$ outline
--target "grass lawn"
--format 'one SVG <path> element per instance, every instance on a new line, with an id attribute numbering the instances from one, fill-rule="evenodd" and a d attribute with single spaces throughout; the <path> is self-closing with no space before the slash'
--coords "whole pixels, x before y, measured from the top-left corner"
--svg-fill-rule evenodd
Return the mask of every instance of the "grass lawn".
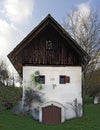
<path id="1" fill-rule="evenodd" d="M 44 125 L 40 123 L 37 121 L 35 121 L 31 118 L 27 116 L 22 116 L 24 115 L 17 116 L 12 114 L 11 111 L 4 111 L 0 113 L 0 130 L 100 130 L 100 104 L 96 105 L 86 105 L 84 109 L 84 115 L 83 117 L 79 119 L 75 119 L 67 121 L 64 122 L 64 123 L 56 125 Z"/>

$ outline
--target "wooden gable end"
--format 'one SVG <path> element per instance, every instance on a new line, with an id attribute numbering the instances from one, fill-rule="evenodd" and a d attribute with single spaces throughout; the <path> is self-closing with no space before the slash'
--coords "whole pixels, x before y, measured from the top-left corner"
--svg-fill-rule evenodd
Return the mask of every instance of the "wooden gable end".
<path id="1" fill-rule="evenodd" d="M 45 29 L 40 32 L 19 54 L 17 57 L 22 64 L 25 65 L 74 65 L 72 66 L 80 65 L 80 58 L 73 48 L 71 47 L 67 41 L 63 39 L 61 35 L 50 25 L 48 25 Z"/>
<path id="2" fill-rule="evenodd" d="M 21 76 L 22 72 L 22 66 L 27 65 L 32 65 L 34 66 L 39 65 L 46 66 L 44 65 L 53 66 L 51 65 L 60 66 L 83 66 L 87 60 L 87 55 L 75 42 L 59 24 L 49 15 L 38 25 L 38 26 L 12 51 L 8 56 L 10 60 Z"/>

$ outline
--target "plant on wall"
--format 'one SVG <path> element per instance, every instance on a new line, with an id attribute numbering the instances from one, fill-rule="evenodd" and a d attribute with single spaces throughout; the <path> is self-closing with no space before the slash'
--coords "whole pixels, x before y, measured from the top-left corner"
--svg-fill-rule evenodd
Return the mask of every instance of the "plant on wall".
<path id="1" fill-rule="evenodd" d="M 42 84 L 39 82 L 40 71 L 36 70 L 38 71 L 33 72 L 35 73 L 31 75 L 31 82 L 35 85 L 33 86 L 39 89 L 39 90 L 43 88 Z"/>
<path id="2" fill-rule="evenodd" d="M 41 92 L 34 90 L 30 88 L 29 88 L 25 90 L 24 95 L 24 99 L 23 112 L 24 114 L 28 114 L 32 115 L 36 120 L 39 116 L 38 113 L 39 115 L 39 110 L 37 106 L 37 104 L 39 104 L 43 102 L 43 94 Z M 36 112 L 37 110 L 37 114 Z"/>
<path id="3" fill-rule="evenodd" d="M 74 101 L 73 99 L 73 103 L 66 103 L 70 105 L 71 105 L 73 110 L 74 110 L 76 117 L 81 117 L 82 104 L 80 102 L 79 104 L 76 97 Z"/>
<path id="4" fill-rule="evenodd" d="M 28 106 L 31 107 L 31 105 L 32 101 L 41 102 L 42 102 L 41 96 L 39 96 L 43 94 L 30 88 L 27 89 L 27 91 L 26 89 L 24 94 L 25 94 L 24 102 L 24 106 Z"/>
<path id="5" fill-rule="evenodd" d="M 54 88 L 58 86 L 56 84 L 52 84 L 53 89 L 56 89 Z"/>
<path id="6" fill-rule="evenodd" d="M 31 82 L 33 82 L 35 87 L 39 84 L 39 78 L 40 72 L 39 71 L 35 71 L 34 74 L 31 75 Z"/>
<path id="7" fill-rule="evenodd" d="M 27 113 L 33 116 L 34 119 L 38 119 L 39 117 L 39 107 L 40 103 L 43 103 L 43 93 L 38 90 L 42 89 L 42 84 L 40 82 L 40 70 L 39 72 L 38 70 L 33 73 L 35 74 L 32 74 L 30 78 L 31 78 L 31 84 L 29 85 L 33 85 L 33 87 L 29 86 L 25 89 L 24 94 L 24 99 L 23 112 L 24 114 L 28 114 Z"/>

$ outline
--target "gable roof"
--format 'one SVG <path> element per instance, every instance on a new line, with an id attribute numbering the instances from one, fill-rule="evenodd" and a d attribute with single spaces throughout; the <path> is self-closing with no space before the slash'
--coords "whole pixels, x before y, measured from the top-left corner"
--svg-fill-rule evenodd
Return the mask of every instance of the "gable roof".
<path id="1" fill-rule="evenodd" d="M 56 30 L 57 30 L 62 37 L 68 41 L 70 41 L 68 42 L 73 44 L 70 44 L 71 47 L 76 50 L 79 55 L 80 55 L 83 60 L 83 64 L 85 64 L 89 61 L 89 57 L 88 55 L 77 43 L 64 29 L 49 13 L 47 16 L 47 17 L 44 18 L 39 25 L 34 28 L 19 44 L 15 47 L 13 51 L 8 54 L 8 57 L 14 66 L 15 66 L 14 59 L 24 48 L 25 47 L 29 44 L 31 40 L 35 38 L 39 33 L 39 32 L 45 28 L 48 24 L 51 24 L 55 29 Z"/>

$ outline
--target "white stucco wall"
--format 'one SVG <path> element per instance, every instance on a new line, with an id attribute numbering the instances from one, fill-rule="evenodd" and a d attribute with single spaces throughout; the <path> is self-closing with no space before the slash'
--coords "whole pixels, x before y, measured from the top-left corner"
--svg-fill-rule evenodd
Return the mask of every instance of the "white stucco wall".
<path id="1" fill-rule="evenodd" d="M 34 74 L 35 71 L 40 71 L 40 75 L 45 75 L 45 84 L 43 84 L 43 89 L 41 90 L 44 94 L 45 100 L 45 102 L 54 101 L 55 101 L 62 104 L 66 108 L 65 111 L 65 119 L 70 119 L 74 117 L 75 117 L 75 111 L 73 111 L 73 102 L 77 97 L 78 103 L 82 103 L 82 99 L 81 76 L 81 67 L 44 67 L 28 66 L 24 66 L 23 69 L 23 89 L 24 89 L 28 87 L 33 87 L 31 86 L 30 85 L 30 78 L 32 74 Z M 70 83 L 63 84 L 59 84 L 59 76 L 61 75 L 65 75 L 70 77 Z M 56 84 L 56 86 L 57 87 L 53 88 L 52 84 Z M 81 111 L 81 116 L 82 114 L 82 109 Z"/>

